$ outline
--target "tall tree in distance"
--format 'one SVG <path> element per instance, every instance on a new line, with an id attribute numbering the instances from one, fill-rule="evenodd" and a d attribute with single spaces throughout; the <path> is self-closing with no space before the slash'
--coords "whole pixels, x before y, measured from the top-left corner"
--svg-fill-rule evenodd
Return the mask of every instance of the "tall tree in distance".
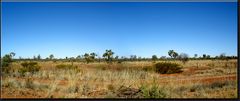
<path id="1" fill-rule="evenodd" d="M 37 57 L 38 60 L 42 60 L 41 59 L 40 53 Z"/>
<path id="2" fill-rule="evenodd" d="M 87 64 L 91 61 L 90 59 L 90 55 L 87 53 L 84 54 L 84 59 L 86 60 Z"/>
<path id="3" fill-rule="evenodd" d="M 97 56 L 97 54 L 93 52 L 94 53 L 90 53 L 90 56 L 93 61 L 94 61 L 96 56 Z"/>
<path id="4" fill-rule="evenodd" d="M 37 59 L 35 55 L 34 54 L 33 58 L 35 61 Z"/>
<path id="5" fill-rule="evenodd" d="M 157 58 L 158 59 L 156 55 L 152 55 L 152 58 L 153 62 L 156 62 Z"/>
<path id="6" fill-rule="evenodd" d="M 75 58 L 77 59 L 81 59 L 81 56 L 79 55 Z"/>
<path id="7" fill-rule="evenodd" d="M 184 65 L 188 60 L 189 62 L 188 54 L 184 53 L 181 53 L 178 57 L 179 60 L 183 62 Z"/>
<path id="8" fill-rule="evenodd" d="M 171 58 L 175 58 L 175 60 L 178 56 L 178 53 L 173 50 L 169 50 L 168 54 Z"/>
<path id="9" fill-rule="evenodd" d="M 50 54 L 49 58 L 51 61 L 54 57 L 54 55 L 52 54 Z"/>
<path id="10" fill-rule="evenodd" d="M 220 59 L 225 59 L 226 58 L 226 54 L 225 53 L 221 53 L 219 56 Z"/>
<path id="11" fill-rule="evenodd" d="M 10 55 L 12 57 L 14 57 L 16 54 L 17 53 L 11 52 Z"/>
<path id="12" fill-rule="evenodd" d="M 198 54 L 194 54 L 194 58 L 197 58 Z"/>
<path id="13" fill-rule="evenodd" d="M 168 55 L 172 58 L 173 58 L 174 50 L 169 50 Z"/>
<path id="14" fill-rule="evenodd" d="M 205 59 L 206 58 L 206 54 L 203 54 L 203 58 Z"/>
<path id="15" fill-rule="evenodd" d="M 178 57 L 178 53 L 177 52 L 173 52 L 173 58 L 177 59 L 176 58 Z"/>
<path id="16" fill-rule="evenodd" d="M 110 63 L 112 62 L 114 52 L 111 51 L 113 50 L 106 50 L 104 54 L 103 53 L 103 57 L 105 57 L 107 62 Z"/>

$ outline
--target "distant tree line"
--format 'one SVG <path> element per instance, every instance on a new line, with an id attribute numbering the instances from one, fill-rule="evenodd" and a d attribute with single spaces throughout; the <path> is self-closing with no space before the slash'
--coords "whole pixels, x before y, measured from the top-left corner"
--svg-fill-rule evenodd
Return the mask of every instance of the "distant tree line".
<path id="1" fill-rule="evenodd" d="M 187 53 L 177 53 L 177 52 L 173 50 L 169 50 L 168 53 L 169 57 L 164 56 L 158 57 L 156 56 L 158 55 L 152 55 L 152 57 L 150 58 L 141 57 L 136 55 L 130 55 L 130 57 L 120 56 L 122 57 L 116 56 L 118 55 L 114 56 L 115 53 L 110 49 L 111 50 L 106 50 L 104 54 L 103 52 L 103 55 L 100 55 L 93 52 L 91 53 L 86 53 L 83 55 L 79 55 L 75 57 L 56 58 L 55 58 L 53 54 L 51 54 L 46 58 L 45 59 L 41 58 L 41 56 L 39 53 L 37 56 L 33 56 L 33 58 L 25 58 L 19 57 L 18 59 L 14 59 L 11 57 L 15 56 L 15 53 L 11 52 L 10 54 L 6 54 L 2 59 L 1 57 L 1 62 L 2 66 L 7 66 L 9 62 L 15 60 L 16 61 L 28 61 L 32 60 L 37 61 L 55 61 L 53 62 L 60 61 L 79 62 L 91 63 L 92 62 L 105 62 L 110 63 L 115 62 L 120 63 L 126 61 L 151 61 L 155 62 L 159 60 L 168 60 L 170 61 L 179 60 L 185 63 L 189 60 L 207 60 L 205 59 L 214 60 L 219 59 L 224 60 L 233 59 L 237 59 L 237 56 L 227 56 L 225 55 L 227 54 L 223 53 L 218 56 L 212 57 L 210 55 L 206 54 L 202 54 L 202 56 L 198 56 L 198 54 L 194 54 L 194 57 L 189 57 Z M 6 62 L 7 60 L 8 62 Z"/>

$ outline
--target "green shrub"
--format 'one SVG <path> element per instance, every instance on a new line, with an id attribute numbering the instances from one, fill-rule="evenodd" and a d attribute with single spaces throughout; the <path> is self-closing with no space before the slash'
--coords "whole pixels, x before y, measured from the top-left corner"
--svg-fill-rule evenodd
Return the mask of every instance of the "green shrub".
<path id="1" fill-rule="evenodd" d="M 34 73 L 39 71 L 41 67 L 39 66 L 37 62 L 23 62 L 22 64 L 21 62 L 22 68 L 21 67 L 18 71 L 22 76 L 27 72 L 29 72 L 33 74 Z"/>
<path id="2" fill-rule="evenodd" d="M 1 62 L 2 72 L 8 74 L 10 73 L 11 67 L 10 65 L 13 61 L 13 59 L 12 59 L 14 55 L 11 55 L 16 53 L 9 53 L 11 54 L 6 54 L 2 59 L 1 57 Z"/>
<path id="3" fill-rule="evenodd" d="M 68 64 L 60 64 L 55 66 L 57 67 L 55 68 L 62 69 L 77 69 L 77 66 L 72 65 Z"/>
<path id="4" fill-rule="evenodd" d="M 156 63 L 155 66 L 155 70 L 157 73 L 166 74 L 178 73 L 182 72 L 181 68 L 182 70 L 182 66 L 179 66 L 181 65 L 174 63 L 164 62 L 162 63 Z"/>
<path id="5" fill-rule="evenodd" d="M 150 85 L 143 85 L 140 87 L 140 91 L 141 91 L 143 95 L 141 95 L 145 98 L 166 98 L 167 96 L 164 90 L 158 86 L 156 82 L 153 82 L 153 84 L 149 86 Z"/>

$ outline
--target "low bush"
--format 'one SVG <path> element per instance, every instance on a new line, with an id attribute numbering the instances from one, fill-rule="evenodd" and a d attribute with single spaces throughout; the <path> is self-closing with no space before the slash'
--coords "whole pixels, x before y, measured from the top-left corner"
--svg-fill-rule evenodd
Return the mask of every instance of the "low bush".
<path id="1" fill-rule="evenodd" d="M 39 66 L 37 62 L 23 62 L 22 64 L 21 62 L 22 68 L 21 67 L 18 71 L 22 76 L 27 72 L 29 72 L 33 74 L 34 73 L 39 71 L 41 67 Z"/>
<path id="2" fill-rule="evenodd" d="M 2 57 L 0 62 L 1 66 L 2 72 L 4 74 L 9 74 L 11 69 L 11 65 L 10 67 L 11 63 L 12 65 L 13 59 L 12 60 L 13 56 L 10 52 L 10 54 L 6 54 L 3 58 Z"/>
<path id="3" fill-rule="evenodd" d="M 149 86 L 150 85 L 146 86 L 148 85 L 141 85 L 141 87 L 139 88 L 143 95 L 142 94 L 143 98 L 166 98 L 167 96 L 168 95 L 164 92 L 166 91 L 164 90 L 158 86 L 156 82 L 153 82 L 153 84 Z"/>
<path id="4" fill-rule="evenodd" d="M 161 63 L 156 63 L 155 66 L 155 70 L 157 73 L 166 74 L 178 73 L 182 72 L 181 68 L 182 70 L 182 66 L 180 66 L 180 65 L 176 63 L 164 62 L 159 62 Z"/>

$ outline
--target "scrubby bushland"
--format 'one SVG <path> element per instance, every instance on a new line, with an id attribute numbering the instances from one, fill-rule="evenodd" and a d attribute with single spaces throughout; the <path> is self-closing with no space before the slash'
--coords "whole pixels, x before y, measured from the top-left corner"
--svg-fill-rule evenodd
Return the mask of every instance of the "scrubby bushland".
<path id="1" fill-rule="evenodd" d="M 15 55 L 15 53 L 11 52 L 10 54 L 6 54 L 1 60 L 1 65 L 3 73 L 7 73 L 8 74 L 11 68 L 10 69 L 10 65 L 13 61 L 13 59 L 12 59 Z"/>
<path id="2" fill-rule="evenodd" d="M 182 68 L 183 67 L 176 63 L 164 62 L 160 63 L 162 62 L 158 63 L 156 63 L 155 66 L 155 71 L 158 73 L 164 74 L 179 73 L 183 71 L 181 70 Z"/>
<path id="3" fill-rule="evenodd" d="M 34 73 L 39 71 L 41 67 L 39 66 L 37 62 L 23 62 L 22 64 L 21 62 L 22 68 L 19 69 L 19 73 L 23 76 L 26 72 L 29 72 L 33 74 Z"/>
<path id="4" fill-rule="evenodd" d="M 76 69 L 78 67 L 73 65 L 67 64 L 60 64 L 55 66 L 57 67 L 55 68 L 62 69 Z"/>

